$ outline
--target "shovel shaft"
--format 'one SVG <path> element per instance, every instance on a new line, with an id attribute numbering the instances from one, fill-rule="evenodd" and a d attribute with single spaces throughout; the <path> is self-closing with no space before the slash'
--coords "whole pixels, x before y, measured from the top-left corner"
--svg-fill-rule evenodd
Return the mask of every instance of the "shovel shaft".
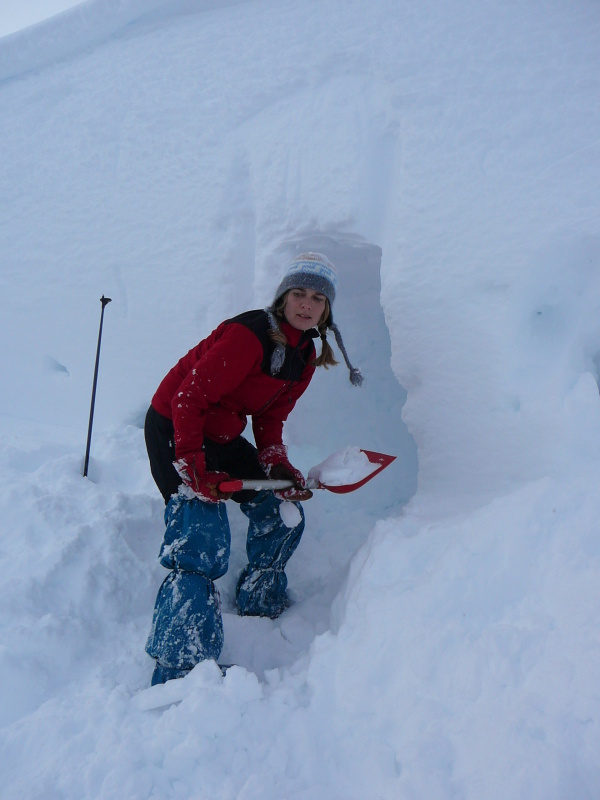
<path id="1" fill-rule="evenodd" d="M 245 490 L 259 491 L 262 490 L 281 490 L 293 487 L 294 483 L 289 480 L 251 479 L 232 479 L 230 480 L 221 482 L 218 487 L 219 491 L 227 493 Z M 308 479 L 307 487 L 311 489 L 319 488 L 319 484 Z"/>

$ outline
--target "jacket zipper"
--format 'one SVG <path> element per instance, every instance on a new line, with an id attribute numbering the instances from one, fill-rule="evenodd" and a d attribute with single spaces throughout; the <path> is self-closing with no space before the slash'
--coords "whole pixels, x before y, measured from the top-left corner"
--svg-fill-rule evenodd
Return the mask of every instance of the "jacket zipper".
<path id="1" fill-rule="evenodd" d="M 253 417 L 257 417 L 261 415 L 280 395 L 289 385 L 291 388 L 291 382 L 287 382 L 277 390 L 277 391 L 263 406 L 259 411 L 252 415 Z"/>

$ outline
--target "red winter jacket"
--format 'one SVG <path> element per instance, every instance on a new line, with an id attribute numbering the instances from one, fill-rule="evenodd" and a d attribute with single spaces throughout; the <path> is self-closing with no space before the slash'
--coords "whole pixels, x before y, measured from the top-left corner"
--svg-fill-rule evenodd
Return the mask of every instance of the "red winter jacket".
<path id="1" fill-rule="evenodd" d="M 176 458 L 183 458 L 200 450 L 205 436 L 216 442 L 229 442 L 243 432 L 247 423 L 247 416 L 251 416 L 255 441 L 259 450 L 274 444 L 281 444 L 283 423 L 308 385 L 314 373 L 315 348 L 312 340 L 316 335 L 315 331 L 301 332 L 283 321 L 280 325 L 288 340 L 283 366 L 276 376 L 271 376 L 270 363 L 274 345 L 268 336 L 269 320 L 264 310 L 246 312 L 222 323 L 206 338 L 186 354 L 164 378 L 152 399 L 152 405 L 160 414 L 174 421 Z"/>

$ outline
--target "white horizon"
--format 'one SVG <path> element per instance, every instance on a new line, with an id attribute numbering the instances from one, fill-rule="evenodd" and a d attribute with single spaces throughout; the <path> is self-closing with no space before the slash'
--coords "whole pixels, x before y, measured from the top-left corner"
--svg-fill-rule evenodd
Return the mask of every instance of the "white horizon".
<path id="1" fill-rule="evenodd" d="M 81 4 L 81 0 L 5 0 L 0 6 L 0 38 L 16 33 L 46 20 Z"/>

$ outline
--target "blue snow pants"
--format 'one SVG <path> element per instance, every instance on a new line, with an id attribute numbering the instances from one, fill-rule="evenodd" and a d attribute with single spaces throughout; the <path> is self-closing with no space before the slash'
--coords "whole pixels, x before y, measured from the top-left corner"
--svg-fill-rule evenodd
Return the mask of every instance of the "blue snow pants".
<path id="1" fill-rule="evenodd" d="M 159 556 L 162 565 L 170 570 L 157 595 L 146 652 L 157 661 L 151 685 L 183 676 L 204 658 L 218 660 L 223 644 L 223 628 L 219 594 L 214 582 L 228 571 L 231 537 L 225 502 L 209 503 L 177 493 L 170 499 L 165 510 L 166 529 Z M 294 528 L 287 527 L 279 514 L 281 501 L 270 492 L 263 491 L 254 495 L 253 499 L 239 505 L 249 521 L 246 550 L 248 562 L 239 579 L 236 589 L 236 602 L 240 614 L 277 618 L 287 606 L 287 578 L 284 571 L 286 564 L 298 545 L 304 529 L 304 513 L 300 504 L 295 502 L 302 518 Z"/>

